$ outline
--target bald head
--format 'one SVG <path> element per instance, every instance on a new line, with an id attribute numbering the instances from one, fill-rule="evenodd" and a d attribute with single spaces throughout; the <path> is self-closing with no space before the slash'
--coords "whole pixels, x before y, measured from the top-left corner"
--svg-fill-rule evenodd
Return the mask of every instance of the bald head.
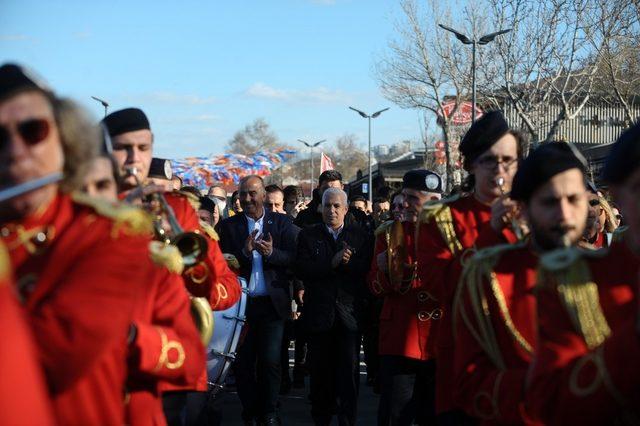
<path id="1" fill-rule="evenodd" d="M 261 177 L 255 175 L 251 175 L 241 179 L 239 190 L 238 192 L 240 204 L 243 211 L 246 215 L 254 219 L 258 219 L 263 215 L 264 211 L 263 206 L 265 201 L 266 193 L 264 183 Z"/>

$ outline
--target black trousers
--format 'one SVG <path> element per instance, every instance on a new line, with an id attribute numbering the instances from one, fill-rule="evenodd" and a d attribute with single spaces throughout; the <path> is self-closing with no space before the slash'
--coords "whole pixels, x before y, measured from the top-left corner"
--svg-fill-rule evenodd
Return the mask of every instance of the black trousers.
<path id="1" fill-rule="evenodd" d="M 247 420 L 255 418 L 259 419 L 277 415 L 276 414 L 281 378 L 280 358 L 284 327 L 284 320 L 279 317 L 269 297 L 250 297 L 246 312 L 248 330 L 243 342 L 239 348 L 234 366 L 238 392 L 243 408 L 243 418 Z"/>
<path id="2" fill-rule="evenodd" d="M 210 424 L 208 405 L 208 392 L 184 391 L 171 391 L 163 393 L 163 409 L 168 426 L 193 426 L 206 425 Z"/>
<path id="3" fill-rule="evenodd" d="M 329 425 L 333 415 L 337 415 L 339 425 L 355 425 L 357 416 L 357 403 L 359 383 L 359 360 L 360 336 L 358 332 L 348 330 L 337 318 L 331 330 L 323 332 L 313 332 L 308 335 L 309 339 L 308 344 L 312 355 L 310 359 L 311 413 L 316 425 Z"/>
<path id="4" fill-rule="evenodd" d="M 378 426 L 395 426 L 416 424 L 421 425 L 435 425 L 435 360 L 421 361 L 401 356 L 380 355 L 380 372 L 381 394 L 378 410 Z"/>

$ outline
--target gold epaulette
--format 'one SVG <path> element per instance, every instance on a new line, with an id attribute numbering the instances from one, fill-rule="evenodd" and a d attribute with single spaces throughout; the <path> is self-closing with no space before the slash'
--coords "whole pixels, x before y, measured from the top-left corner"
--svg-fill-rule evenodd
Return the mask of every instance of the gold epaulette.
<path id="1" fill-rule="evenodd" d="M 5 246 L 0 241 L 0 285 L 10 276 L 10 261 L 8 252 Z"/>
<path id="2" fill-rule="evenodd" d="M 393 220 L 388 220 L 379 225 L 376 229 L 374 233 L 375 235 L 375 237 L 377 237 L 382 234 L 390 227 L 393 222 Z"/>
<path id="3" fill-rule="evenodd" d="M 71 195 L 72 200 L 78 204 L 90 207 L 97 213 L 112 220 L 114 224 L 112 235 L 117 235 L 118 231 L 124 228 L 125 232 L 138 235 L 153 234 L 153 219 L 148 213 L 139 208 L 125 204 L 110 202 L 102 199 L 96 198 L 80 192 L 73 192 Z"/>
<path id="4" fill-rule="evenodd" d="M 613 231 L 612 240 L 612 242 L 620 242 L 624 241 L 625 232 L 627 231 L 628 227 L 629 226 L 624 225 L 617 228 Z"/>
<path id="5" fill-rule="evenodd" d="M 200 209 L 201 205 L 201 204 L 198 197 L 193 194 L 193 193 L 185 191 L 174 191 L 172 194 L 185 197 L 196 212 Z"/>
<path id="6" fill-rule="evenodd" d="M 467 261 L 460 278 L 454 299 L 453 308 L 453 314 L 454 330 L 456 330 L 458 314 L 462 319 L 470 332 L 497 368 L 502 370 L 506 368 L 488 310 L 488 295 L 483 284 L 485 280 L 489 285 L 490 295 L 494 297 L 496 301 L 506 328 L 517 343 L 528 353 L 534 352 L 532 346 L 520 333 L 513 322 L 507 306 L 505 298 L 494 271 L 495 266 L 504 253 L 524 247 L 524 243 L 498 245 L 480 250 Z M 469 312 L 463 301 L 466 294 L 470 303 Z"/>
<path id="7" fill-rule="evenodd" d="M 233 269 L 240 269 L 240 264 L 236 257 L 234 255 L 227 253 L 223 253 L 223 256 L 229 267 Z"/>
<path id="8" fill-rule="evenodd" d="M 592 349 L 602 344 L 611 333 L 600 303 L 597 283 L 593 282 L 587 260 L 589 258 L 603 257 L 608 250 L 586 250 L 575 247 L 569 247 L 555 250 L 542 256 L 539 264 L 538 277 L 538 286 L 556 289 L 576 331 L 582 335 L 588 347 Z"/>
<path id="9" fill-rule="evenodd" d="M 169 245 L 159 241 L 151 241 L 149 244 L 149 251 L 150 257 L 154 263 L 165 268 L 173 273 L 182 274 L 184 267 L 183 259 L 178 249 L 173 245 Z"/>
<path id="10" fill-rule="evenodd" d="M 464 249 L 458 238 L 453 223 L 453 219 L 450 207 L 448 204 L 460 198 L 460 195 L 456 195 L 449 198 L 442 200 L 428 202 L 424 204 L 420 219 L 420 223 L 428 224 L 435 221 L 441 235 L 449 250 L 453 254 L 458 254 Z M 416 245 L 418 241 L 416 234 Z"/>
<path id="11" fill-rule="evenodd" d="M 216 241 L 219 241 L 219 237 L 217 233 L 213 227 L 208 223 L 204 221 L 200 220 L 200 228 L 206 233 L 208 237 Z"/>

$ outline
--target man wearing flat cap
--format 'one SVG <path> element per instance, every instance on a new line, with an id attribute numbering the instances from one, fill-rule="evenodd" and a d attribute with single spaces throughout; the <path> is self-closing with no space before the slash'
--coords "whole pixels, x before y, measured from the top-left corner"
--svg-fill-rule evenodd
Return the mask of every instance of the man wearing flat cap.
<path id="1" fill-rule="evenodd" d="M 472 125 L 460 144 L 464 167 L 470 175 L 465 183 L 465 194 L 427 205 L 422 211 L 417 234 L 416 254 L 418 261 L 418 275 L 425 290 L 434 296 L 441 304 L 444 314 L 438 325 L 437 351 L 436 410 L 442 423 L 460 424 L 465 422 L 465 416 L 453 403 L 452 361 L 454 344 L 449 313 L 458 281 L 448 278 L 447 273 L 464 251 L 472 247 L 517 241 L 517 237 L 510 225 L 518 213 L 516 203 L 503 194 L 508 194 L 521 156 L 522 138 L 518 132 L 511 130 L 500 111 L 490 111 Z"/>
<path id="2" fill-rule="evenodd" d="M 624 132 L 613 146 L 607 159 L 602 176 L 628 220 L 629 228 L 615 239 L 608 250 L 594 252 L 590 250 L 563 252 L 551 259 L 542 259 L 543 271 L 540 288 L 537 293 L 539 341 L 530 377 L 527 401 L 532 415 L 549 424 L 574 424 L 589 425 L 612 424 L 634 424 L 640 417 L 640 399 L 637 392 L 640 374 L 637 360 L 640 356 L 638 313 L 639 220 L 640 156 L 640 126 L 636 125 Z"/>
<path id="3" fill-rule="evenodd" d="M 236 276 L 228 267 L 216 240 L 209 237 L 200 224 L 198 215 L 190 201 L 191 196 L 177 192 L 165 192 L 162 187 L 147 184 L 153 153 L 154 138 L 147 115 L 139 108 L 126 108 L 112 113 L 105 117 L 102 122 L 110 137 L 114 157 L 120 173 L 120 197 L 129 202 L 138 203 L 151 194 L 157 193 L 166 200 L 176 219 L 185 232 L 194 232 L 205 236 L 207 243 L 207 250 L 202 259 L 196 260 L 194 264 L 185 265 L 182 275 L 185 284 L 191 295 L 206 298 L 213 310 L 225 310 L 237 302 L 240 296 L 241 289 Z M 207 382 L 205 365 L 196 382 L 185 385 L 180 385 L 164 382 L 160 385 L 164 393 L 165 413 L 169 424 L 178 421 L 186 415 L 187 423 L 202 420 L 201 416 L 205 413 Z M 185 414 L 186 407 L 190 408 Z M 196 205 L 198 200 L 194 196 Z M 188 405 L 187 398 L 191 401 Z"/>
<path id="4" fill-rule="evenodd" d="M 402 188 L 403 202 L 403 221 L 387 221 L 376 230 L 375 249 L 368 280 L 369 288 L 372 294 L 384 300 L 379 323 L 380 382 L 381 394 L 378 411 L 378 425 L 429 424 L 435 424 L 434 396 L 435 386 L 434 340 L 431 335 L 432 324 L 440 319 L 441 313 L 438 302 L 422 287 L 416 272 L 417 266 L 415 255 L 415 227 L 424 204 L 429 201 L 440 199 L 442 188 L 440 175 L 427 170 L 411 170 L 404 175 Z"/>
<path id="5" fill-rule="evenodd" d="M 460 277 L 452 314 L 456 341 L 454 356 L 454 402 L 470 416 L 491 424 L 536 424 L 530 420 L 524 392 L 527 381 L 527 374 L 537 348 L 536 323 L 536 298 L 534 289 L 540 281 L 537 274 L 538 268 L 545 268 L 546 262 L 540 260 L 556 249 L 576 245 L 585 229 L 588 204 L 585 180 L 585 161 L 571 145 L 561 142 L 546 143 L 531 153 L 522 163 L 513 181 L 511 198 L 520 202 L 531 229 L 530 239 L 514 244 L 482 249 L 465 261 Z M 573 283 L 583 277 L 573 275 L 567 278 Z M 577 295 L 567 292 L 568 301 Z M 556 424 L 573 424 L 561 422 L 550 422 Z"/>

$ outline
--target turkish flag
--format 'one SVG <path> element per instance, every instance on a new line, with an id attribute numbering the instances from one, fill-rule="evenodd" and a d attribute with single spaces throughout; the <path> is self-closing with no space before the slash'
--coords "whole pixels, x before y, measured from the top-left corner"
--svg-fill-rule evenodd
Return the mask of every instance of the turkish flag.
<path id="1" fill-rule="evenodd" d="M 321 173 L 327 170 L 334 170 L 335 168 L 333 163 L 331 159 L 327 155 L 322 152 L 321 155 L 320 169 L 320 173 Z"/>

